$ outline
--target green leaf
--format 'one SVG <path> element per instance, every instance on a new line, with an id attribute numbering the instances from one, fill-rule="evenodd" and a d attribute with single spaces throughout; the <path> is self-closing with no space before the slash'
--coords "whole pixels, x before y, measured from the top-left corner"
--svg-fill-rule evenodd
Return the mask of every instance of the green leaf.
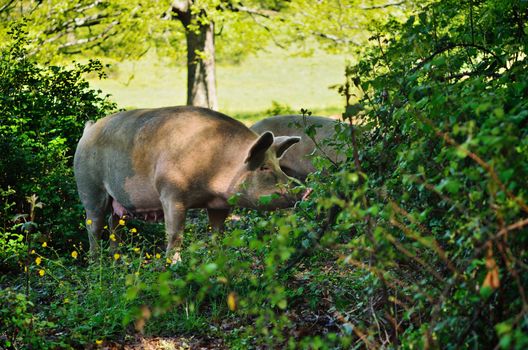
<path id="1" fill-rule="evenodd" d="M 259 203 L 263 205 L 268 205 L 274 200 L 280 197 L 279 196 L 278 194 L 272 194 L 270 195 L 264 195 L 259 197 Z"/>
<path id="2" fill-rule="evenodd" d="M 492 288 L 488 286 L 483 286 L 485 287 L 481 287 L 479 293 L 483 299 L 487 299 L 488 298 L 493 294 L 493 290 Z"/>
<path id="3" fill-rule="evenodd" d="M 204 266 L 204 271 L 208 273 L 208 274 L 212 274 L 213 273 L 218 269 L 218 265 L 215 263 L 209 263 Z"/>

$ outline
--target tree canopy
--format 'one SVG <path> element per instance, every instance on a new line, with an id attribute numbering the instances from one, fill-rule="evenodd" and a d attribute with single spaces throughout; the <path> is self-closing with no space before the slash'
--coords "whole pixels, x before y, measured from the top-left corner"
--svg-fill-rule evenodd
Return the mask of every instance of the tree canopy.
<path id="1" fill-rule="evenodd" d="M 370 1 L 367 6 L 363 1 L 326 0 L 322 1 L 290 0 L 222 0 L 175 0 L 169 3 L 161 2 L 132 3 L 120 0 L 83 0 L 75 3 L 59 0 L 42 1 L 8 0 L 0 8 L 4 32 L 11 21 L 23 19 L 29 23 L 28 29 L 33 47 L 32 53 L 51 61 L 60 60 L 69 55 L 126 58 L 136 59 L 150 49 L 156 49 L 160 56 L 172 58 L 181 62 L 186 54 L 188 73 L 188 104 L 217 108 L 215 65 L 217 59 L 234 62 L 273 43 L 284 48 L 294 45 L 302 52 L 309 53 L 316 47 L 339 52 L 352 52 L 360 49 L 368 37 L 368 29 L 380 19 L 389 15 L 399 17 L 407 11 L 411 5 L 401 1 Z"/>

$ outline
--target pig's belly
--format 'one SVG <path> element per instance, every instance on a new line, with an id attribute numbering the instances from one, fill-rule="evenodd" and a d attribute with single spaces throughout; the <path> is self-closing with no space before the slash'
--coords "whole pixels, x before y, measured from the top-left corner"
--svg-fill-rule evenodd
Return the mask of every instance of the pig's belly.
<path id="1" fill-rule="evenodd" d="M 164 217 L 162 208 L 126 208 L 114 198 L 112 198 L 112 213 L 120 217 L 126 217 L 138 219 L 155 222 L 158 221 L 163 220 Z"/>
<path id="2" fill-rule="evenodd" d="M 125 179 L 123 188 L 111 190 L 107 187 L 109 193 L 112 198 L 112 213 L 120 217 L 125 216 L 150 221 L 158 221 L 163 219 L 163 212 L 161 203 L 159 199 L 159 194 L 155 188 L 150 183 L 150 181 L 135 176 L 130 178 Z"/>

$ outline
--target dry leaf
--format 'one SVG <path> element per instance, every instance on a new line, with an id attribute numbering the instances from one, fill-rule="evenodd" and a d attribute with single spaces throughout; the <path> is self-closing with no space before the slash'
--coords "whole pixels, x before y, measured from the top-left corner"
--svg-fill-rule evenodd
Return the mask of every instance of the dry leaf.
<path id="1" fill-rule="evenodd" d="M 141 308 L 141 314 L 139 318 L 135 321 L 135 329 L 142 334 L 143 334 L 145 325 L 146 325 L 146 321 L 151 318 L 151 312 L 149 308 L 147 306 L 143 305 Z"/>
<path id="2" fill-rule="evenodd" d="M 493 253 L 492 245 L 490 244 L 488 248 L 486 259 L 486 267 L 488 271 L 483 282 L 482 287 L 489 287 L 493 289 L 496 289 L 500 287 L 499 270 L 495 259 Z"/>

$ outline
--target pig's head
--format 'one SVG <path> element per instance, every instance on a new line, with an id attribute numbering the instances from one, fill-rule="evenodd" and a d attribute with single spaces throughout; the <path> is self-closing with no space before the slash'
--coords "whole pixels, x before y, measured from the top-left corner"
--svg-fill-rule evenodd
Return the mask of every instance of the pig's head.
<path id="1" fill-rule="evenodd" d="M 259 136 L 257 140 L 251 145 L 241 168 L 238 173 L 239 174 L 232 184 L 231 188 L 236 195 L 236 205 L 244 207 L 260 209 L 267 209 L 284 208 L 292 206 L 295 202 L 296 198 L 290 191 L 293 186 L 295 180 L 287 176 L 281 169 L 279 165 L 279 160 L 291 146 L 300 141 L 300 137 L 294 136 L 288 136 L 274 137 L 273 133 L 268 131 Z"/>

